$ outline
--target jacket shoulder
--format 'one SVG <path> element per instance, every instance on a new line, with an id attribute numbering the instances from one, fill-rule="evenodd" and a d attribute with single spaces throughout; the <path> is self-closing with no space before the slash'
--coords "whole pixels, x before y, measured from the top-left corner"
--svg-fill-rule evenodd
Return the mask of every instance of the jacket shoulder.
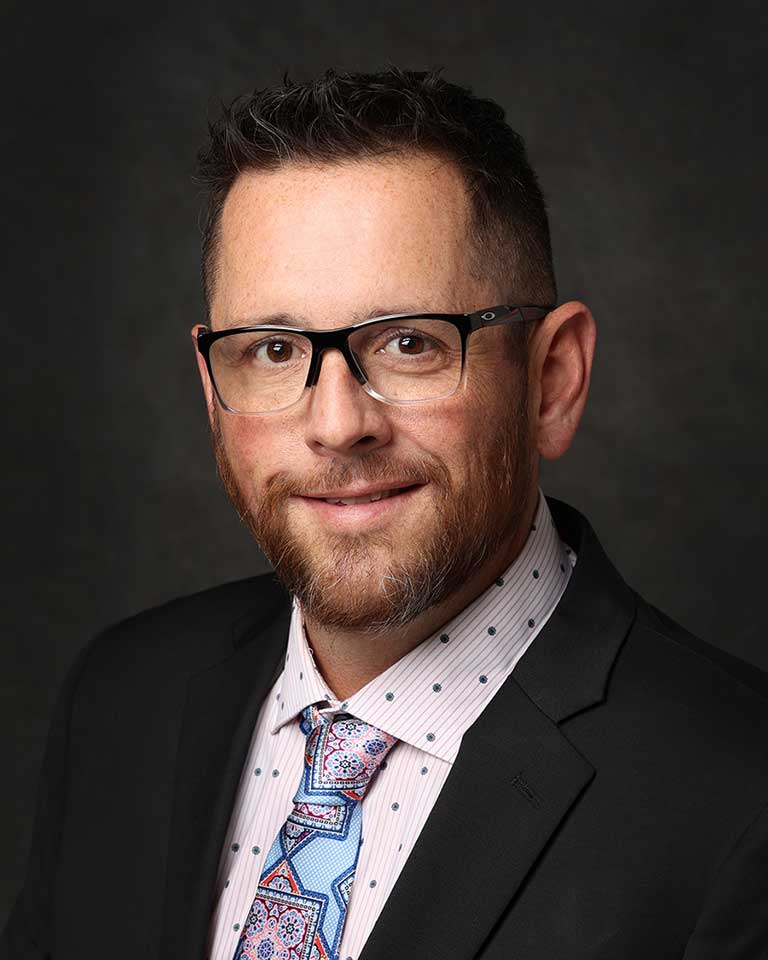
<path id="1" fill-rule="evenodd" d="M 730 688 L 735 696 L 742 695 L 748 700 L 755 699 L 756 708 L 768 711 L 768 674 L 757 666 L 696 636 L 668 615 L 651 604 L 638 597 L 638 626 L 652 632 L 679 662 L 686 664 L 693 670 L 702 671 L 716 680 L 726 690 Z"/>
<path id="2" fill-rule="evenodd" d="M 91 640 L 79 657 L 81 666 L 92 674 L 103 670 L 137 672 L 153 669 L 192 672 L 231 654 L 244 631 L 265 625 L 290 607 L 290 599 L 273 574 L 269 573 L 215 586 L 189 595 L 181 596 L 142 611 L 107 627 Z"/>
<path id="3" fill-rule="evenodd" d="M 738 784 L 744 800 L 753 811 L 768 800 L 768 676 L 759 668 L 700 639 L 653 606 L 638 597 L 637 616 L 612 670 L 607 703 L 614 722 L 625 731 L 628 723 L 636 743 L 643 743 L 650 754 L 668 760 L 668 775 L 682 782 L 697 779 L 701 770 L 725 783 Z"/>

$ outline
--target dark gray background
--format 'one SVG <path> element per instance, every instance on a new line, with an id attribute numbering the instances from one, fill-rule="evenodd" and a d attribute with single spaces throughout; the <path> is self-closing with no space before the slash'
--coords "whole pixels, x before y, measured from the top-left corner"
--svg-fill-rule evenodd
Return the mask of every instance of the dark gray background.
<path id="1" fill-rule="evenodd" d="M 766 19 L 759 3 L 517 4 L 316 3 L 304 0 L 272 8 L 251 3 L 178 6 L 176 13 L 149 11 L 50 13 L 18 5 L 5 19 L 6 70 L 2 124 L 4 175 L 3 377 L 8 425 L 4 539 L 9 552 L 2 651 L 4 789 L 2 793 L 3 865 L 0 906 L 9 904 L 23 868 L 43 740 L 55 691 L 74 653 L 98 628 L 151 604 L 264 569 L 264 563 L 219 489 L 187 330 L 202 317 L 197 281 L 198 197 L 189 175 L 213 100 L 276 81 L 286 68 L 302 79 L 329 65 L 374 70 L 389 58 L 407 67 L 445 65 L 447 76 L 503 103 L 512 125 L 524 135 L 548 196 L 561 298 L 584 298 L 598 318 L 598 347 L 591 398 L 576 441 L 564 460 L 545 468 L 543 486 L 587 513 L 614 562 L 640 592 L 701 636 L 766 668 L 763 523 L 765 504 L 764 388 L 767 340 L 762 286 L 765 273 Z"/>

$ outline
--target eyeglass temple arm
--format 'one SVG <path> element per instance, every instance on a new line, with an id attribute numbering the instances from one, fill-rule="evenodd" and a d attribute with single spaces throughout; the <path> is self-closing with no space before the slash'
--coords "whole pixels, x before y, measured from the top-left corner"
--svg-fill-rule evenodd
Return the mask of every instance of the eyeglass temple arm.
<path id="1" fill-rule="evenodd" d="M 473 330 L 513 322 L 523 322 L 536 321 L 544 318 L 555 307 L 534 305 L 526 306 L 518 306 L 501 305 L 468 315 Z"/>

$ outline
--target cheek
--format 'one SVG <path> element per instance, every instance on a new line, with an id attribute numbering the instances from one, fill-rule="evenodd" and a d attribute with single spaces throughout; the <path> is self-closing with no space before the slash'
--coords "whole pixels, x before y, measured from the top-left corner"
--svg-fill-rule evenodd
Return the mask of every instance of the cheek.
<path id="1" fill-rule="evenodd" d="M 478 451 L 478 420 L 473 407 L 469 406 L 464 399 L 450 398 L 450 400 L 418 408 L 404 408 L 395 425 L 395 434 L 404 444 L 420 453 L 439 459 L 449 470 L 455 489 L 462 489 L 466 484 Z"/>
<path id="2" fill-rule="evenodd" d="M 424 430 L 424 434 L 432 439 L 432 451 L 443 460 L 450 471 L 457 489 L 467 489 L 482 482 L 488 471 L 498 468 L 500 452 L 510 440 L 510 433 L 518 402 L 515 395 L 516 385 L 508 378 L 503 390 L 498 380 L 476 378 L 475 382 L 442 409 L 434 412 Z"/>
<path id="3" fill-rule="evenodd" d="M 247 478 L 250 486 L 259 486 L 272 474 L 289 469 L 291 460 L 290 434 L 284 423 L 278 420 L 260 420 L 256 418 L 229 415 L 220 418 L 222 441 L 232 469 L 239 478 Z"/>

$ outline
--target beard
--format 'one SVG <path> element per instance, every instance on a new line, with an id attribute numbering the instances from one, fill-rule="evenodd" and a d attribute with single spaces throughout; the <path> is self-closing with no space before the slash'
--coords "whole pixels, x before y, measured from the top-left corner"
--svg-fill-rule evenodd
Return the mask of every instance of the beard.
<path id="1" fill-rule="evenodd" d="M 437 455 L 398 459 L 377 451 L 347 460 L 330 460 L 325 468 L 300 478 L 284 472 L 271 476 L 259 498 L 241 488 L 225 448 L 217 410 L 213 410 L 212 439 L 219 473 L 227 494 L 286 589 L 300 602 L 304 614 L 326 627 L 381 633 L 407 624 L 460 589 L 516 534 L 527 510 L 535 466 L 527 406 L 527 389 L 520 383 L 514 406 L 491 439 L 471 457 L 462 489 L 457 489 L 446 465 Z M 423 511 L 416 529 L 355 534 L 299 529 L 290 519 L 289 498 L 364 483 L 384 486 L 388 483 L 429 484 L 433 510 Z"/>

